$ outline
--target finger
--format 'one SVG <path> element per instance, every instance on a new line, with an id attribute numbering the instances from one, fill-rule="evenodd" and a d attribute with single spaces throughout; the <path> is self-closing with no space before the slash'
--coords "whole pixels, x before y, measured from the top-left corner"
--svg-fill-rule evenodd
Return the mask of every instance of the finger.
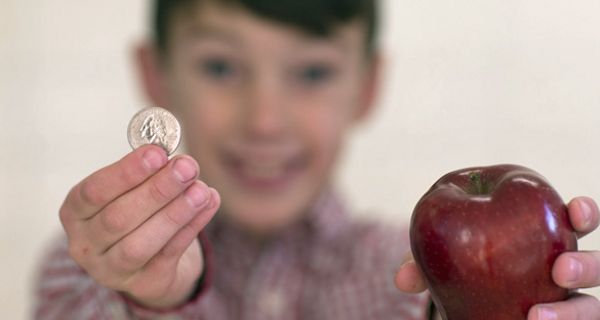
<path id="1" fill-rule="evenodd" d="M 402 291 L 408 293 L 418 293 L 424 291 L 427 287 L 423 276 L 418 267 L 413 259 L 411 259 L 402 264 L 402 265 L 397 273 L 396 272 L 395 281 L 396 287 Z"/>
<path id="2" fill-rule="evenodd" d="M 184 191 L 187 187 L 193 183 L 198 174 L 198 165 L 190 156 L 180 156 L 171 160 L 169 164 L 141 185 L 120 197 L 111 203 L 95 216 L 91 218 L 86 226 L 89 238 L 93 239 L 96 250 L 103 253 L 110 248 L 113 244 L 136 228 L 151 216 L 169 203 Z"/>
<path id="3" fill-rule="evenodd" d="M 599 286 L 600 284 L 600 252 L 594 251 L 582 251 L 578 252 L 569 252 L 561 254 L 556 260 L 553 267 L 552 274 L 554 281 L 560 286 L 566 288 L 583 288 Z"/>
<path id="4" fill-rule="evenodd" d="M 600 303 L 597 298 L 588 295 L 578 294 L 567 300 L 554 303 L 536 305 L 531 308 L 528 314 L 528 320 L 549 320 L 594 319 L 598 319 L 598 315 L 600 314 Z"/>
<path id="5" fill-rule="evenodd" d="M 570 201 L 568 205 L 568 209 L 571 223 L 577 233 L 578 237 L 582 237 L 589 233 L 597 228 L 600 222 L 600 212 L 596 203 L 594 200 L 588 197 L 578 197 Z"/>
<path id="6" fill-rule="evenodd" d="M 180 261 L 180 259 L 185 252 L 216 213 L 220 203 L 220 199 L 218 194 L 214 189 L 210 189 L 212 194 L 210 203 L 205 210 L 204 214 L 197 215 L 193 220 L 176 233 L 154 257 L 137 273 L 132 276 L 128 282 L 132 291 L 145 291 L 138 286 L 144 286 L 143 279 L 147 279 L 147 275 L 156 274 L 170 274 Z"/>
<path id="7" fill-rule="evenodd" d="M 165 152 L 159 147 L 152 145 L 147 145 L 139 148 L 128 154 L 120 160 L 94 173 L 83 180 L 70 191 L 61 210 L 61 219 L 67 220 L 72 219 L 77 219 L 81 220 L 88 219 L 113 200 L 122 194 L 140 184 L 157 171 L 167 162 L 167 157 Z"/>
<path id="8" fill-rule="evenodd" d="M 196 181 L 181 195 L 166 206 L 108 250 L 104 255 L 113 269 L 123 273 L 130 273 L 138 270 L 143 266 L 164 247 L 167 242 L 182 228 L 198 215 L 205 214 L 208 208 L 206 208 L 210 201 L 211 193 L 208 187 L 200 181 Z"/>
<path id="9" fill-rule="evenodd" d="M 220 205 L 220 198 L 218 192 L 211 188 L 210 204 L 208 206 L 205 210 L 205 214 L 198 215 L 188 224 L 179 231 L 175 235 L 161 250 L 145 268 L 150 268 L 154 267 L 153 264 L 159 265 L 166 261 L 172 260 L 174 258 L 178 259 L 190 244 L 204 228 L 213 217 L 217 211 Z"/>

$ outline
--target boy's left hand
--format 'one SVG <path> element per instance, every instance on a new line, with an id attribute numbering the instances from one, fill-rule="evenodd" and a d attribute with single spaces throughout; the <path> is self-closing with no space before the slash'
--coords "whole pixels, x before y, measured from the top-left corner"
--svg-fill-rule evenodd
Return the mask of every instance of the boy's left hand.
<path id="1" fill-rule="evenodd" d="M 554 263 L 552 275 L 555 282 L 560 286 L 566 288 L 587 288 L 600 286 L 600 251 L 579 251 L 577 252 L 567 252 L 560 255 Z M 566 301 L 536 305 L 531 308 L 527 320 L 589 319 L 594 320 L 600 319 L 600 301 L 594 296 L 576 293 Z M 600 222 L 600 211 L 594 200 L 586 197 L 579 197 L 572 200 L 568 205 L 568 210 L 571 223 L 576 231 L 579 238 L 595 230 Z M 401 291 L 409 293 L 417 293 L 426 290 L 426 284 L 412 257 L 400 267 L 395 279 L 396 285 Z"/>

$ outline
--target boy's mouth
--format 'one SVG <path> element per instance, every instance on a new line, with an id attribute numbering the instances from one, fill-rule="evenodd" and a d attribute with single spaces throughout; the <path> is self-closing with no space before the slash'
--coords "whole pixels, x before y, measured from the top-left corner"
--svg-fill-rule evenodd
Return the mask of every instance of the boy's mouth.
<path id="1" fill-rule="evenodd" d="M 287 154 L 271 154 L 243 153 L 234 153 L 232 152 L 223 154 L 223 162 L 228 170 L 237 181 L 245 187 L 257 191 L 273 191 L 284 188 L 290 184 L 298 174 L 302 172 L 307 166 L 307 157 L 299 153 Z"/>

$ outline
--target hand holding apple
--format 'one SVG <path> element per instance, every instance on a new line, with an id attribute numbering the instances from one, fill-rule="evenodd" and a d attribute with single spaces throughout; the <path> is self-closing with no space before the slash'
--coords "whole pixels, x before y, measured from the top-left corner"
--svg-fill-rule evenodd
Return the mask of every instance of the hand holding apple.
<path id="1" fill-rule="evenodd" d="M 505 166 L 477 175 L 462 173 L 462 179 L 448 175 L 438 181 L 424 198 L 428 198 L 437 193 L 438 200 L 444 203 L 437 211 L 453 202 L 440 196 L 445 192 L 453 193 L 454 200 L 460 198 L 460 185 L 472 193 L 482 193 L 496 189 L 493 197 L 477 196 L 472 204 L 455 206 L 460 215 L 467 215 L 469 210 L 498 202 L 497 196 L 513 203 L 509 207 L 496 205 L 495 209 L 486 211 L 496 211 L 496 218 L 480 219 L 485 222 L 496 219 L 495 223 L 474 222 L 474 227 L 459 229 L 457 233 L 447 232 L 445 242 L 438 239 L 446 253 L 453 247 L 459 247 L 471 241 L 471 246 L 479 246 L 479 250 L 456 250 L 460 256 L 453 259 L 444 258 L 443 250 L 434 251 L 442 263 L 451 267 L 445 275 L 442 269 L 439 275 L 447 277 L 445 281 L 460 280 L 463 290 L 477 283 L 472 280 L 483 276 L 492 277 L 481 284 L 486 290 L 474 288 L 463 294 L 463 299 L 450 300 L 454 303 L 464 303 L 457 316 L 446 313 L 452 319 L 492 319 L 497 318 L 524 319 L 530 306 L 538 302 L 564 299 L 568 292 L 556 286 L 554 281 L 564 287 L 594 286 L 599 284 L 600 264 L 597 253 L 566 253 L 558 259 L 552 272 L 552 264 L 560 252 L 574 249 L 575 237 L 569 224 L 569 218 L 580 236 L 596 228 L 599 215 L 597 206 L 590 198 L 579 198 L 569 203 L 569 216 L 558 196 L 541 176 L 525 168 L 513 166 Z M 600 309 L 597 299 L 583 296 L 558 303 L 548 304 L 558 315 L 573 319 L 573 315 L 592 316 Z M 401 291 L 416 292 L 424 289 L 424 282 L 413 261 L 403 265 L 396 278 L 396 282 Z M 583 259 L 584 265 L 579 281 L 565 286 L 560 277 L 572 276 L 574 272 L 563 261 L 569 261 L 566 257 Z M 534 211 L 537 205 L 538 219 L 520 217 L 517 225 L 509 223 L 508 215 L 516 215 L 517 210 Z M 488 313 L 481 315 L 468 311 L 467 305 L 483 307 Z M 509 312 L 502 299 L 522 300 Z M 503 180 L 490 186 L 486 183 L 492 176 L 502 176 Z M 501 225 L 506 226 L 511 234 L 490 231 Z M 537 260 L 545 263 L 537 265 L 544 271 L 528 272 L 526 268 L 534 268 Z M 531 204 L 517 205 L 515 199 L 528 197 Z M 443 219 L 439 225 L 447 228 L 457 220 Z M 545 243 L 545 250 L 527 248 L 527 241 L 543 248 Z M 535 319 L 539 305 L 531 311 L 530 319 Z M 519 258 L 518 250 L 526 250 L 525 258 Z M 503 287 L 511 287 L 510 294 L 502 293 Z M 439 298 L 439 292 L 431 289 L 435 298 Z M 517 190 L 517 197 L 506 195 Z M 540 201 L 548 196 L 552 201 Z M 450 297 L 460 296 L 460 290 Z M 540 258 L 545 251 L 547 258 Z M 567 231 L 558 232 L 561 227 Z M 472 293 L 480 293 L 476 298 Z M 447 282 L 439 287 L 448 286 Z M 515 317 L 511 312 L 520 314 Z M 504 258 L 495 259 L 497 255 Z M 478 219 L 467 219 L 472 222 Z M 436 231 L 430 228 L 429 233 Z M 486 301 L 491 304 L 485 307 Z M 519 304 L 529 304 L 525 307 Z M 509 186 L 502 186 L 506 182 Z"/>

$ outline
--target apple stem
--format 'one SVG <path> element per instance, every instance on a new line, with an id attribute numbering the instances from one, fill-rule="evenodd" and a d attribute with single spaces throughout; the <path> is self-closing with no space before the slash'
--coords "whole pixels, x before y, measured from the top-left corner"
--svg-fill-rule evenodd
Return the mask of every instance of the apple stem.
<path id="1" fill-rule="evenodd" d="M 485 188 L 482 177 L 480 172 L 474 172 L 469 175 L 470 181 L 475 193 L 476 194 L 480 195 L 485 194 L 486 191 Z"/>

